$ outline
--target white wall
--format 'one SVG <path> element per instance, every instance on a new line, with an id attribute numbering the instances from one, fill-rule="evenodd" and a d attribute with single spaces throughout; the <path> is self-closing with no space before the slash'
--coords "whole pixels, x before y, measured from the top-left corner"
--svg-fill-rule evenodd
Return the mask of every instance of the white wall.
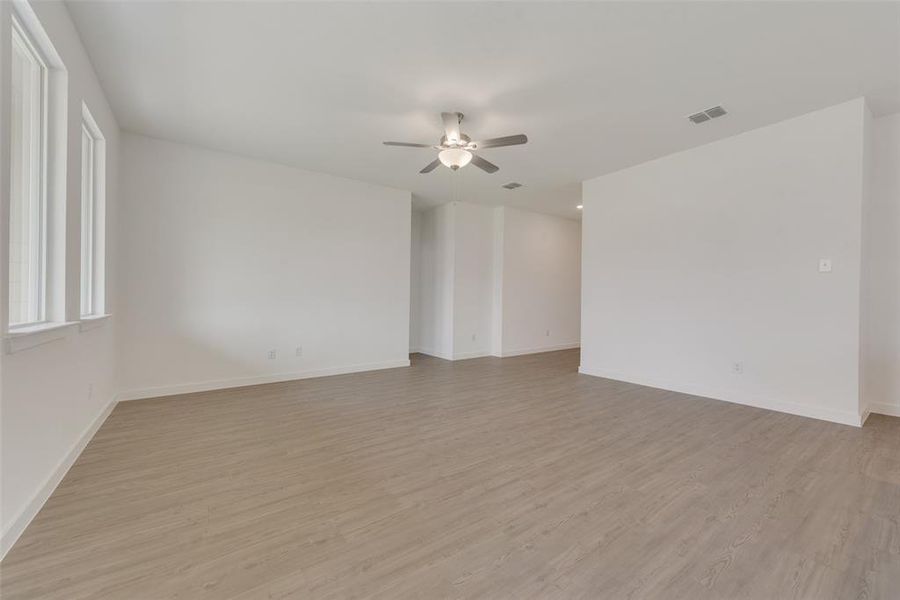
<path id="1" fill-rule="evenodd" d="M 410 193 L 129 134 L 123 135 L 120 228 L 128 243 L 122 247 L 120 288 L 119 386 L 126 398 L 408 364 L 410 281 Z M 270 350 L 278 352 L 274 360 L 267 358 Z"/>
<path id="2" fill-rule="evenodd" d="M 578 347 L 580 341 L 581 291 L 581 224 L 576 221 L 504 207 L 503 211 L 502 244 L 502 306 L 501 355 L 505 356 L 567 348 Z"/>
<path id="3" fill-rule="evenodd" d="M 493 272 L 491 308 L 491 354 L 495 356 L 502 356 L 503 336 L 503 291 L 504 231 L 505 211 L 502 207 L 494 211 L 492 220 L 493 230 L 492 256 Z"/>
<path id="4" fill-rule="evenodd" d="M 419 350 L 424 353 L 450 360 L 488 355 L 491 349 L 491 309 L 493 293 L 493 208 L 459 202 L 452 202 L 424 211 L 421 216 L 419 284 Z"/>
<path id="5" fill-rule="evenodd" d="M 447 359 L 452 359 L 453 351 L 453 295 L 454 273 L 453 213 L 450 204 L 445 204 L 421 213 L 420 246 L 419 339 L 418 350 L 424 353 Z"/>
<path id="6" fill-rule="evenodd" d="M 864 219 L 863 269 L 862 370 L 862 403 L 874 412 L 900 416 L 900 113 L 871 120 L 871 176 Z"/>
<path id="7" fill-rule="evenodd" d="M 420 343 L 420 325 L 421 319 L 420 310 L 421 264 L 421 244 L 422 216 L 420 211 L 412 211 L 411 216 L 410 278 L 410 304 L 409 327 L 409 352 L 418 352 Z"/>
<path id="8" fill-rule="evenodd" d="M 420 250 L 422 254 L 420 280 L 422 352 L 447 359 L 462 359 L 488 355 L 504 356 L 578 347 L 580 332 L 580 223 L 566 219 L 502 207 L 489 207 L 462 202 L 452 202 L 423 213 Z"/>
<path id="9" fill-rule="evenodd" d="M 494 208 L 462 202 L 454 202 L 450 205 L 454 218 L 453 348 L 452 355 L 455 360 L 488 355 L 491 351 L 493 282 L 494 272 L 493 250 L 494 222 Z"/>
<path id="10" fill-rule="evenodd" d="M 34 3 L 33 10 L 63 62 L 67 71 L 66 126 L 66 160 L 64 241 L 62 279 L 65 318 L 78 319 L 80 277 L 81 126 L 82 102 L 87 104 L 107 140 L 106 188 L 106 263 L 107 311 L 114 315 L 98 327 L 81 332 L 77 325 L 67 328 L 61 338 L 11 354 L 0 354 L 0 448 L 2 476 L 0 498 L 2 525 L 1 555 L 6 552 L 58 483 L 79 452 L 111 408 L 114 395 L 114 328 L 119 311 L 109 290 L 115 287 L 116 263 L 116 226 L 119 129 L 65 6 L 56 2 Z M 0 139 L 8 140 L 10 73 L 9 62 L 11 3 L 0 3 Z M 7 320 L 8 278 L 8 144 L 4 143 L 0 152 L 3 226 L 0 247 L 0 301 L 3 329 Z"/>
<path id="11" fill-rule="evenodd" d="M 853 424 L 860 423 L 858 387 L 861 214 L 865 103 L 859 99 L 594 179 L 584 184 L 583 253 L 582 372 Z M 816 266 L 820 258 L 831 258 L 834 271 L 820 274 Z M 742 363 L 743 373 L 734 373 L 734 363 Z"/>

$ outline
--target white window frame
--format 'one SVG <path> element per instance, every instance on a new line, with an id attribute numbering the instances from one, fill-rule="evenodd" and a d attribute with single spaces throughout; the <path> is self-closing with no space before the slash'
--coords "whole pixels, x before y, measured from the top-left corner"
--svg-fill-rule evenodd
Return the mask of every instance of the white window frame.
<path id="1" fill-rule="evenodd" d="M 31 53 L 38 57 L 43 66 L 42 107 L 43 113 L 41 183 L 42 234 L 41 287 L 42 310 L 41 319 L 10 324 L 9 291 L 5 302 L 0 303 L 0 331 L 4 337 L 5 352 L 16 352 L 64 337 L 77 322 L 71 318 L 77 316 L 79 309 L 73 303 L 67 304 L 67 283 L 66 262 L 68 237 L 67 212 L 67 170 L 69 141 L 68 122 L 68 71 L 28 0 L 11 0 L 0 11 L 4 18 L 3 27 L 9 27 L 0 38 L 6 46 L 1 52 L 10 54 L 13 50 L 13 27 L 17 36 L 26 42 Z M 7 275 L 7 284 L 11 283 L 10 263 L 8 255 L 2 272 Z M 10 244 L 9 229 L 1 235 L 5 243 Z"/>
<path id="2" fill-rule="evenodd" d="M 47 216 L 48 138 L 49 68 L 47 60 L 28 30 L 14 13 L 11 17 L 11 44 L 21 45 L 26 53 L 39 65 L 41 73 L 40 90 L 40 111 L 38 116 L 39 146 L 37 153 L 38 180 L 37 219 L 38 223 L 37 240 L 37 247 L 31 251 L 37 254 L 31 258 L 37 262 L 37 271 L 31 275 L 35 280 L 30 283 L 36 287 L 36 306 L 31 307 L 36 314 L 33 320 L 10 323 L 9 327 L 10 331 L 38 326 L 47 322 L 47 292 L 48 282 L 47 253 Z"/>
<path id="3" fill-rule="evenodd" d="M 96 318 L 104 315 L 105 304 L 104 299 L 104 247 L 105 169 L 106 155 L 105 138 L 86 104 L 82 104 L 82 125 L 81 129 L 82 141 L 81 259 L 80 304 L 80 315 L 82 319 Z"/>

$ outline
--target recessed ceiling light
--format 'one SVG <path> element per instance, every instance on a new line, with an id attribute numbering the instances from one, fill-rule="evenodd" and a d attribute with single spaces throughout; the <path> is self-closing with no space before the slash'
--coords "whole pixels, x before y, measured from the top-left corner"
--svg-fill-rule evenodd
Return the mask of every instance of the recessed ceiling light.
<path id="1" fill-rule="evenodd" d="M 581 210 L 583 209 L 583 205 L 581 204 L 580 204 L 576 206 L 576 209 Z"/>

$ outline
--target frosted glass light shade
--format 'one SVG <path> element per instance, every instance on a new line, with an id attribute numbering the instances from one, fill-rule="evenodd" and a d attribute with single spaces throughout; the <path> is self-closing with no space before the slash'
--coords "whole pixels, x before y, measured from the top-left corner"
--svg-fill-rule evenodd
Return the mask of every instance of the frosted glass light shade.
<path id="1" fill-rule="evenodd" d="M 457 148 L 441 150 L 438 157 L 441 163 L 453 170 L 456 170 L 469 164 L 472 159 L 472 153 L 466 150 Z"/>

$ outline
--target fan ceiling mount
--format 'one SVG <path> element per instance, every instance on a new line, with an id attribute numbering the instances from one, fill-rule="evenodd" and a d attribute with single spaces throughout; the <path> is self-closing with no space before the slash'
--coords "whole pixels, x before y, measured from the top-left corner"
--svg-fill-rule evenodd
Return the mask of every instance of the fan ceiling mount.
<path id="1" fill-rule="evenodd" d="M 499 167 L 479 156 L 475 152 L 482 149 L 524 144 L 528 141 L 526 136 L 522 134 L 489 139 L 473 142 L 470 137 L 460 131 L 460 125 L 464 116 L 461 112 L 445 112 L 441 114 L 445 132 L 442 136 L 438 145 L 403 142 L 384 141 L 383 145 L 434 149 L 439 151 L 437 158 L 422 169 L 421 174 L 429 173 L 442 163 L 454 172 L 470 163 L 488 173 L 499 171 Z"/>

